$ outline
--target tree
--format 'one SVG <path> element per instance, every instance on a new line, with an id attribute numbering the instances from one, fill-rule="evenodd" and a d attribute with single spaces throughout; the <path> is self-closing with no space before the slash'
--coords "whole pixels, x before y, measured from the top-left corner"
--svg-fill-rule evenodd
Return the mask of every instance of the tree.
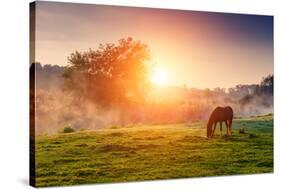
<path id="1" fill-rule="evenodd" d="M 273 75 L 268 75 L 267 77 L 263 78 L 260 85 L 261 89 L 262 90 L 266 93 L 273 94 L 273 82 L 274 78 L 273 80 Z"/>
<path id="2" fill-rule="evenodd" d="M 274 77 L 273 75 L 269 75 L 267 76 L 262 78 L 262 80 L 260 84 L 256 89 L 256 93 L 257 95 L 268 94 L 273 95 L 273 83 Z"/>
<path id="3" fill-rule="evenodd" d="M 71 54 L 68 58 L 68 65 L 63 75 L 65 79 L 64 85 L 64 89 L 74 93 L 80 99 L 87 99 L 102 107 L 125 106 L 131 103 L 137 103 L 144 100 L 146 90 L 149 86 L 149 81 L 148 77 L 150 65 L 146 62 L 150 59 L 150 53 L 147 46 L 139 41 L 135 41 L 130 37 L 126 39 L 120 39 L 117 44 L 110 43 L 104 44 L 100 44 L 97 50 L 90 49 L 87 51 L 82 53 L 77 51 Z"/>

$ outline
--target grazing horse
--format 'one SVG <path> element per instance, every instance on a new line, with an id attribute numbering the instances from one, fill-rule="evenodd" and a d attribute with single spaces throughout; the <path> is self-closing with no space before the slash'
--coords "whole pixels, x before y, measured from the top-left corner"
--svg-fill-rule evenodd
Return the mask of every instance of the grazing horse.
<path id="1" fill-rule="evenodd" d="M 214 134 L 216 127 L 216 126 L 219 121 L 220 125 L 220 131 L 222 136 L 222 123 L 225 122 L 227 129 L 227 135 L 232 135 L 232 128 L 233 112 L 232 108 L 229 106 L 225 106 L 227 107 L 216 107 L 211 114 L 208 121 L 207 126 L 207 138 L 211 138 Z M 214 124 L 214 129 L 213 127 Z"/>

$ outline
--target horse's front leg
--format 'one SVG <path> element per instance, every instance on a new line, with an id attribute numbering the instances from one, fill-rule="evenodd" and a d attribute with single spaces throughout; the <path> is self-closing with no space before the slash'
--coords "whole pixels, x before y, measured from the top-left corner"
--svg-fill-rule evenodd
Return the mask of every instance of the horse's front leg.
<path id="1" fill-rule="evenodd" d="M 213 130 L 211 136 L 212 138 L 214 134 L 216 128 L 217 122 L 216 123 L 215 121 Z"/>

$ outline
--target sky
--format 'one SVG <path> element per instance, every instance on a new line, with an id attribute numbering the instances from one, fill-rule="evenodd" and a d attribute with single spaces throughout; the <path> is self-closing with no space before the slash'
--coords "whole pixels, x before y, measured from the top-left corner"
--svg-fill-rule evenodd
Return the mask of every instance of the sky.
<path id="1" fill-rule="evenodd" d="M 261 78 L 273 73 L 273 16 L 249 15 L 203 12 L 183 10 L 126 7 L 68 3 L 44 2 L 38 1 L 36 5 L 36 27 L 35 60 L 42 64 L 67 65 L 67 57 L 74 51 L 86 51 L 90 48 L 96 49 L 100 43 L 115 43 L 122 38 L 132 37 L 148 45 L 151 53 L 151 62 L 165 72 L 165 84 L 170 86 L 186 86 L 192 88 L 210 88 L 221 87 L 226 88 L 233 87 L 238 84 L 256 84 L 260 82 Z"/>

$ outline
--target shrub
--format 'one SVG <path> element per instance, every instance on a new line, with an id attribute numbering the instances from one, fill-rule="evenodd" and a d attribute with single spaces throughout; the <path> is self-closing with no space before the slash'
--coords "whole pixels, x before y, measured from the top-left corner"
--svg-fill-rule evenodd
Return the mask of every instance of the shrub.
<path id="1" fill-rule="evenodd" d="M 238 131 L 239 134 L 245 134 L 245 129 L 244 128 L 240 128 Z"/>
<path id="2" fill-rule="evenodd" d="M 249 134 L 249 138 L 256 138 L 258 136 L 254 134 Z"/>
<path id="3" fill-rule="evenodd" d="M 109 128 L 111 129 L 116 129 L 120 128 L 118 125 L 114 125 Z"/>
<path id="4" fill-rule="evenodd" d="M 62 132 L 65 133 L 70 133 L 75 132 L 75 129 L 69 126 L 65 126 L 67 127 L 64 127 Z"/>

